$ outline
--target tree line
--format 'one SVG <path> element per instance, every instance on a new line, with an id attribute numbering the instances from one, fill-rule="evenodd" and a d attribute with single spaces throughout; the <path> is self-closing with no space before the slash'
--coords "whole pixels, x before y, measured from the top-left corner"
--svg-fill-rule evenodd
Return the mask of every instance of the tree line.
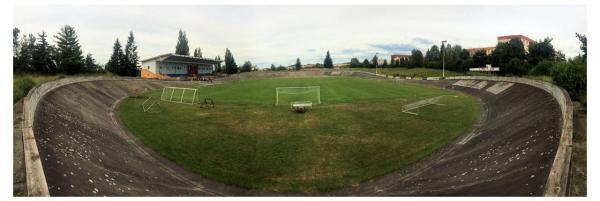
<path id="1" fill-rule="evenodd" d="M 31 73 L 38 74 L 46 74 L 50 75 L 59 74 L 72 74 L 96 72 L 102 71 L 102 69 L 95 61 L 91 53 L 88 53 L 84 58 L 76 31 L 72 26 L 64 25 L 57 34 L 53 36 L 54 40 L 54 45 L 49 41 L 48 37 L 44 31 L 36 35 L 32 34 L 22 34 L 18 28 L 13 28 L 13 74 L 19 74 Z"/>

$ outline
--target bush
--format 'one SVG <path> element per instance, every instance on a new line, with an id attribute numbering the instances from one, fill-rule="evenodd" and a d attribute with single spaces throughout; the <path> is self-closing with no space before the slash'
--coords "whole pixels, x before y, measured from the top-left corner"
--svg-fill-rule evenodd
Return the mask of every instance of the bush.
<path id="1" fill-rule="evenodd" d="M 554 62 L 546 60 L 544 60 L 536 64 L 530 72 L 531 75 L 550 75 L 552 74 L 552 70 L 554 66 Z"/>
<path id="2" fill-rule="evenodd" d="M 507 64 L 504 70 L 505 71 L 507 75 L 513 75 L 520 76 L 526 74 L 528 67 L 529 69 L 529 64 L 524 61 L 523 59 L 513 58 Z"/>
<path id="3" fill-rule="evenodd" d="M 13 82 L 14 87 L 13 88 L 13 103 L 17 102 L 17 101 L 26 96 L 30 89 L 31 89 L 36 85 L 34 81 L 29 77 L 22 77 L 24 78 L 15 79 Z"/>
<path id="4" fill-rule="evenodd" d="M 571 62 L 560 62 L 555 65 L 553 70 L 552 77 L 555 83 L 559 86 L 563 87 L 570 95 L 571 99 L 576 100 L 582 100 L 586 95 L 586 83 L 587 85 L 586 77 L 587 79 L 586 64 L 578 64 Z"/>

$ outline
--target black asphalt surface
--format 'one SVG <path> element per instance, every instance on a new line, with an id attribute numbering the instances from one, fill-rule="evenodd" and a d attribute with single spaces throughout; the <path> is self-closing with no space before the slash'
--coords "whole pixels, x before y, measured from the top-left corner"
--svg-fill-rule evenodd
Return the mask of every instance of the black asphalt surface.
<path id="1" fill-rule="evenodd" d="M 182 168 L 141 144 L 122 124 L 114 112 L 118 102 L 140 90 L 160 88 L 167 85 L 172 86 L 172 82 L 139 80 L 135 81 L 95 81 L 78 83 L 64 86 L 50 92 L 39 103 L 34 122 L 34 130 L 51 196 L 253 196 L 257 195 L 274 196 L 301 195 L 322 196 L 541 196 L 552 164 L 560 136 L 561 114 L 559 105 L 550 94 L 534 87 L 518 84 L 497 95 L 482 90 L 450 85 L 454 81 L 403 81 L 436 86 L 458 91 L 478 98 L 482 104 L 480 119 L 469 131 L 450 145 L 412 166 L 365 182 L 357 186 L 331 192 L 313 193 L 277 193 L 243 189 L 206 179 Z"/>

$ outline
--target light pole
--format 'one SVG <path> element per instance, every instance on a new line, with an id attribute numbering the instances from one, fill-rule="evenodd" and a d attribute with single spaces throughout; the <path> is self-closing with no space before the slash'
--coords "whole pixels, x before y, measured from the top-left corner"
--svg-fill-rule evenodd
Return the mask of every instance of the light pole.
<path id="1" fill-rule="evenodd" d="M 443 60 L 443 73 L 442 78 L 445 78 L 445 49 L 446 49 L 444 45 L 444 43 L 448 42 L 445 40 L 443 40 L 442 42 L 442 46 L 443 50 L 442 48 Z"/>
<path id="2" fill-rule="evenodd" d="M 378 71 L 377 66 L 378 68 L 378 60 L 377 62 L 378 58 L 377 56 L 378 52 L 376 52 L 375 56 L 375 60 L 374 61 L 376 69 L 376 73 L 374 74 L 378 75 Z"/>

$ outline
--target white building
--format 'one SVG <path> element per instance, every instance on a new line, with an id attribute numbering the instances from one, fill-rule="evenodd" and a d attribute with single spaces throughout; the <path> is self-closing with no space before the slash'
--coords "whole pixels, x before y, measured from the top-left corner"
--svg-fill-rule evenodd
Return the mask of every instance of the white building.
<path id="1" fill-rule="evenodd" d="M 151 74 L 166 75 L 170 77 L 190 76 L 199 75 L 205 75 L 213 73 L 216 65 L 221 63 L 221 61 L 213 59 L 188 56 L 169 53 L 170 54 L 165 54 L 154 57 L 148 59 L 142 60 L 141 69 L 143 71 L 148 71 L 152 74 L 142 72 L 142 77 L 146 77 L 150 78 L 154 75 Z"/>

